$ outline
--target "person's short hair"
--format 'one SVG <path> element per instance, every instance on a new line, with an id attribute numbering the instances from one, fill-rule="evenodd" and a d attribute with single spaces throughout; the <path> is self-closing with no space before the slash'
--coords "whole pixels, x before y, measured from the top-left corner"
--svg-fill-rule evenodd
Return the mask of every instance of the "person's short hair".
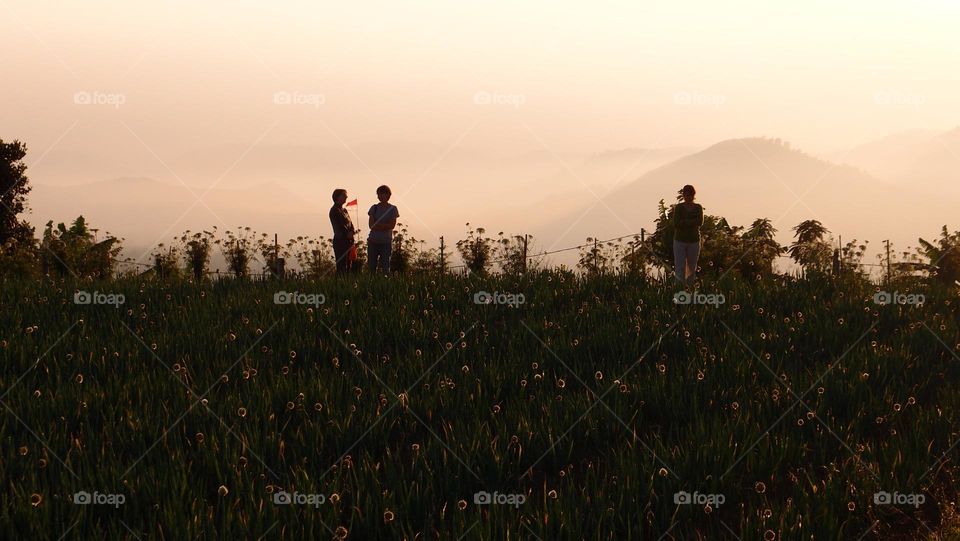
<path id="1" fill-rule="evenodd" d="M 333 190 L 332 198 L 335 203 L 338 197 L 338 196 L 342 195 L 346 196 L 347 192 L 345 189 L 340 188 Z"/>
<path id="2" fill-rule="evenodd" d="M 681 193 L 685 195 L 688 194 L 692 196 L 696 194 L 696 190 L 695 190 L 694 186 L 688 184 L 688 185 L 683 186 Z"/>
<path id="3" fill-rule="evenodd" d="M 389 186 L 385 185 L 382 185 L 377 188 L 376 193 L 379 194 L 384 193 L 388 194 L 392 194 L 391 190 L 390 190 Z"/>

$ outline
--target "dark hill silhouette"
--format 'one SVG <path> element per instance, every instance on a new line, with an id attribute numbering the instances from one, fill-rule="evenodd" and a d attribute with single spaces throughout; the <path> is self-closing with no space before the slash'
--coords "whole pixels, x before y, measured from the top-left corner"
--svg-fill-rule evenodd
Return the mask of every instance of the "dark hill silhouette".
<path id="1" fill-rule="evenodd" d="M 558 238 L 556 246 L 579 244 L 588 236 L 608 238 L 635 232 L 653 225 L 659 199 L 674 204 L 677 190 L 687 183 L 697 186 L 699 199 L 708 214 L 716 214 L 727 218 L 731 224 L 748 226 L 755 218 L 763 217 L 773 219 L 781 243 L 789 242 L 791 227 L 806 219 L 819 219 L 832 231 L 848 240 L 869 238 L 876 244 L 886 236 L 903 245 L 916 243 L 916 232 L 936 230 L 952 216 L 949 200 L 926 201 L 911 189 L 883 182 L 854 167 L 836 164 L 811 156 L 778 139 L 750 138 L 727 140 L 662 166 L 603 196 L 601 203 L 588 196 L 580 208 L 539 231 L 543 238 Z M 793 203 L 799 195 L 803 202 Z"/>

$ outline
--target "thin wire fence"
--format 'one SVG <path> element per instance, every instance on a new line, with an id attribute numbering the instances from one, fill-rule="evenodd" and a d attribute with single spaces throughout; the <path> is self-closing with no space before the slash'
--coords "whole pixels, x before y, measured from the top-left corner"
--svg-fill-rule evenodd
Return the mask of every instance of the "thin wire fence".
<path id="1" fill-rule="evenodd" d="M 128 259 L 109 258 L 113 261 L 121 265 L 131 265 L 137 267 L 141 267 L 145 269 L 143 272 L 147 272 L 158 267 L 153 263 L 144 263 L 132 261 Z M 229 277 L 233 277 L 235 274 L 227 270 L 216 269 L 212 270 L 203 271 L 202 275 L 220 278 Z M 261 271 L 247 271 L 244 275 L 256 277 L 258 276 L 263 277 L 275 276 L 274 272 L 267 270 Z M 293 276 L 303 274 L 300 272 L 286 269 L 285 274 L 289 276 Z"/>
<path id="2" fill-rule="evenodd" d="M 560 253 L 592 246 L 596 246 L 607 243 L 627 238 L 642 239 L 647 231 L 643 228 L 641 232 L 603 240 L 595 240 L 583 244 L 550 251 L 544 251 L 540 253 L 526 255 L 525 259 L 532 259 L 542 257 L 553 254 Z M 508 257 L 504 257 L 490 261 L 491 264 L 495 264 L 513 260 L 514 258 Z M 467 268 L 466 264 L 451 265 L 447 268 L 453 269 L 460 268 Z"/>
<path id="3" fill-rule="evenodd" d="M 532 259 L 592 246 L 598 246 L 603 244 L 628 238 L 632 238 L 636 240 L 645 240 L 647 230 L 643 227 L 640 232 L 602 240 L 597 239 L 583 244 L 564 248 L 526 255 L 525 259 Z M 114 262 L 123 265 L 131 265 L 149 270 L 156 267 L 156 263 L 145 263 L 133 261 L 129 259 L 109 258 Z M 226 272 L 222 272 L 218 269 L 203 272 L 205 275 L 224 276 L 229 276 L 233 273 Z M 447 269 L 467 269 L 467 264 L 458 264 L 456 265 L 443 265 Z M 508 261 L 514 258 L 507 257 L 491 260 L 489 264 L 496 264 Z M 261 272 L 248 272 L 247 275 L 272 275 L 272 272 L 266 270 Z"/>
<path id="4" fill-rule="evenodd" d="M 588 248 L 600 249 L 601 245 L 626 239 L 631 239 L 638 242 L 630 245 L 635 246 L 642 242 L 646 242 L 651 231 L 645 228 L 641 228 L 640 232 L 604 239 L 589 238 L 587 243 L 551 250 L 547 250 L 532 254 L 526 254 L 521 256 L 503 257 L 489 261 L 489 264 L 494 265 L 510 261 L 516 261 L 519 257 L 523 257 L 524 263 L 550 255 Z M 440 237 L 441 241 L 439 257 L 441 261 L 441 267 L 445 270 L 453 270 L 458 269 L 464 271 L 469 268 L 467 264 L 446 265 L 444 260 L 448 254 L 444 252 L 443 237 Z M 144 268 L 146 272 L 157 267 L 155 263 L 146 263 L 138 262 L 127 259 L 110 258 L 113 262 L 123 265 L 130 265 L 140 268 Z M 232 272 L 216 269 L 202 272 L 204 275 L 218 278 L 234 276 Z M 245 275 L 265 277 L 275 276 L 274 272 L 265 269 L 259 272 L 250 271 Z M 672 264 L 655 252 L 651 251 L 649 255 L 656 259 L 661 264 L 671 268 Z M 871 267 L 887 267 L 886 263 L 869 263 L 859 262 L 858 266 Z M 297 276 L 304 273 L 288 269 L 284 275 Z M 787 255 L 780 255 L 777 259 L 791 260 Z M 524 235 L 522 239 L 532 238 Z"/>

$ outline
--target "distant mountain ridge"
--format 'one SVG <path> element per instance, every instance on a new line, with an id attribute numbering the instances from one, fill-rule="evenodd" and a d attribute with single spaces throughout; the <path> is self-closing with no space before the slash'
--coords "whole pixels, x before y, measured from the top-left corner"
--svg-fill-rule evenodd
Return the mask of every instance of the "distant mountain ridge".
<path id="1" fill-rule="evenodd" d="M 831 153 L 831 158 L 860 168 L 876 177 L 890 182 L 906 184 L 918 189 L 960 194 L 960 127 L 945 131 L 923 130 L 912 130 L 898 133 L 862 144 L 847 150 Z"/>
<path id="2" fill-rule="evenodd" d="M 755 137 L 725 140 L 689 154 L 685 149 L 622 149 L 591 155 L 574 164 L 558 160 L 539 163 L 525 180 L 496 186 L 482 180 L 486 176 L 496 177 L 497 167 L 479 170 L 473 180 L 446 175 L 411 183 L 412 193 L 405 193 L 408 180 L 391 178 L 403 220 L 416 236 L 435 246 L 437 234 L 452 240 L 465 233 L 465 221 L 495 231 L 533 234 L 539 249 L 581 245 L 587 237 L 609 238 L 653 230 L 659 200 L 672 205 L 680 186 L 694 184 L 707 213 L 726 217 L 731 224 L 747 226 L 756 218 L 770 218 L 779 231 L 778 240 L 784 244 L 791 242 L 791 228 L 805 219 L 820 219 L 837 237 L 893 241 L 897 246 L 915 245 L 918 236 L 935 235 L 942 225 L 951 223 L 960 204 L 960 194 L 947 192 L 932 194 L 912 183 L 897 183 L 879 179 L 857 166 L 818 158 L 776 138 Z M 129 239 L 128 246 L 170 241 L 186 229 L 249 226 L 258 231 L 289 237 L 300 235 L 329 235 L 329 191 L 337 182 L 353 189 L 354 182 L 333 176 L 306 185 L 279 175 L 261 175 L 245 187 L 228 187 L 227 181 L 213 187 L 200 203 L 193 203 L 208 188 L 144 176 L 120 176 L 108 180 L 59 186 L 35 181 L 28 201 L 33 210 L 26 218 L 39 229 L 48 220 L 68 222 L 82 213 L 95 227 Z M 356 188 L 349 191 L 366 205 L 374 201 L 366 189 Z"/>
<path id="3" fill-rule="evenodd" d="M 930 202 L 910 188 L 886 183 L 853 166 L 829 162 L 802 151 L 779 139 L 756 137 L 726 140 L 651 170 L 621 187 L 603 195 L 599 201 L 591 197 L 578 209 L 544 226 L 538 233 L 560 235 L 555 244 L 559 246 L 580 244 L 587 237 L 611 238 L 654 228 L 658 201 L 662 199 L 668 205 L 675 203 L 678 190 L 687 183 L 697 187 L 697 199 L 708 213 L 723 216 L 732 224 L 748 226 L 755 218 L 770 218 L 779 232 L 780 243 L 790 243 L 792 227 L 806 219 L 820 219 L 828 229 L 848 240 L 892 238 L 901 244 L 916 243 L 916 236 L 937 230 L 953 216 L 950 200 Z"/>

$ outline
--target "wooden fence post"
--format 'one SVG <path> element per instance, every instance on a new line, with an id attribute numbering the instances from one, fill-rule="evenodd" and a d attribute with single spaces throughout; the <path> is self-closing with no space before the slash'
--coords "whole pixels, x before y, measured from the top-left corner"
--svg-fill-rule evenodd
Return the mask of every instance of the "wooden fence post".
<path id="1" fill-rule="evenodd" d="M 445 271 L 445 250 L 444 237 L 440 235 L 440 241 L 439 264 L 440 272 L 442 275 Z"/>

